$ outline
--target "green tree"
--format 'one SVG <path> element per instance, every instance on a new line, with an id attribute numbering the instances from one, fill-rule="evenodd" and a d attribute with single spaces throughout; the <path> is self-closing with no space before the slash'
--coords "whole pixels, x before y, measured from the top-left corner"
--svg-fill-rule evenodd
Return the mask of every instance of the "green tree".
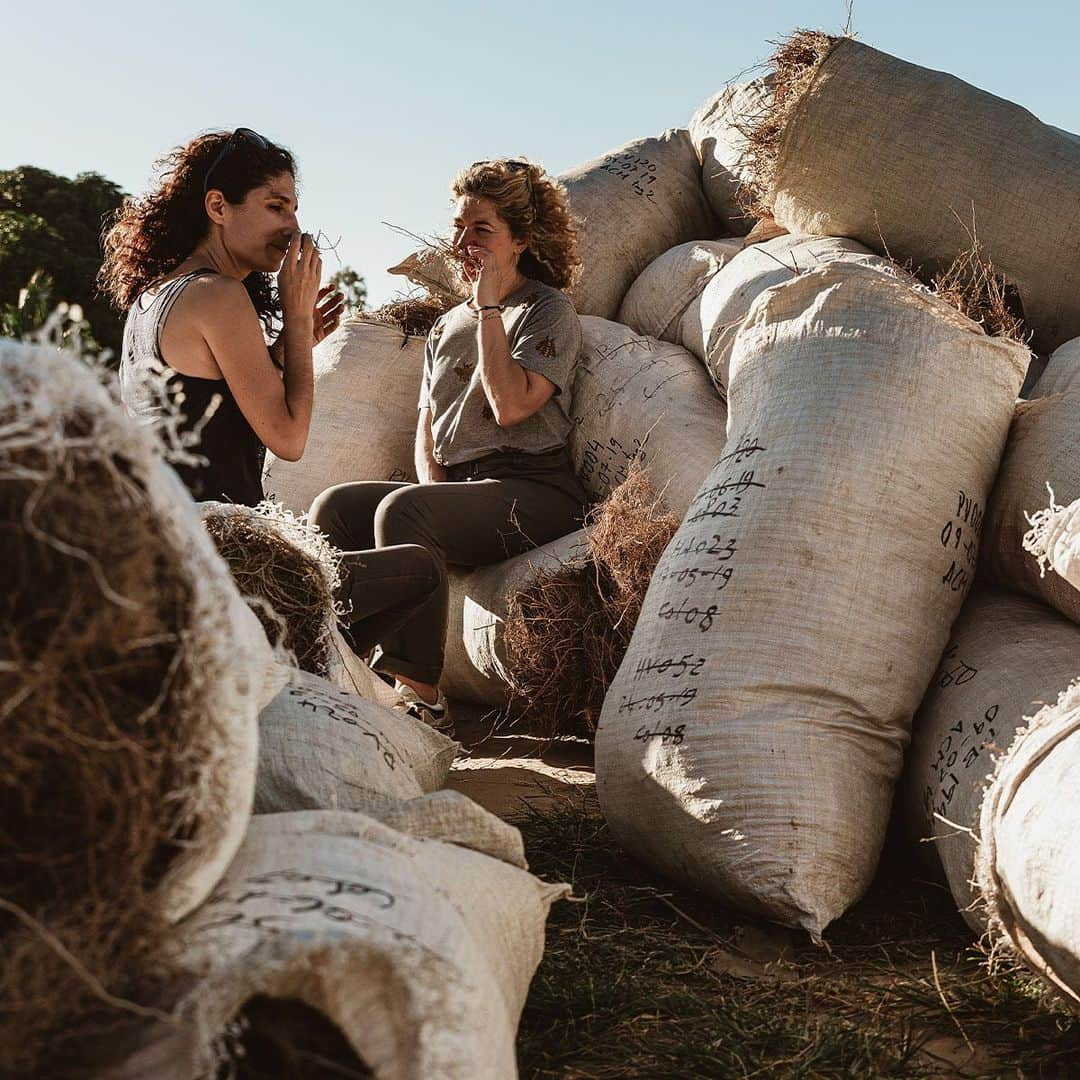
<path id="1" fill-rule="evenodd" d="M 363 276 L 346 264 L 340 268 L 329 280 L 329 284 L 337 288 L 343 293 L 346 304 L 350 309 L 363 310 L 366 304 L 367 296 L 366 283 Z"/>
<path id="2" fill-rule="evenodd" d="M 42 279 L 31 288 L 31 278 L 40 270 L 51 279 L 52 300 L 80 305 L 97 341 L 118 355 L 122 334 L 122 319 L 97 292 L 95 279 L 102 260 L 101 235 L 106 217 L 121 204 L 124 193 L 118 186 L 96 172 L 84 172 L 71 179 L 35 167 L 23 166 L 9 170 L 0 170 L 0 318 L 6 326 L 14 319 L 21 324 L 33 314 L 26 301 L 20 304 L 20 293 L 26 288 L 40 302 Z"/>

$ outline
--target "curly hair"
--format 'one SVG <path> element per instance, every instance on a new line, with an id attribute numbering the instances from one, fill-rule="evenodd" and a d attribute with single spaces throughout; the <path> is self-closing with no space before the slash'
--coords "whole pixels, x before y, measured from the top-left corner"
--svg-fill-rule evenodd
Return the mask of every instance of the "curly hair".
<path id="1" fill-rule="evenodd" d="M 539 165 L 523 160 L 499 159 L 475 163 L 455 176 L 451 189 L 455 198 L 466 196 L 484 198 L 491 202 L 516 239 L 529 245 L 519 258 L 518 269 L 526 276 L 561 289 L 567 289 L 573 284 L 581 265 L 577 224 L 571 213 L 565 188 Z"/>
<path id="2" fill-rule="evenodd" d="M 286 172 L 296 178 L 296 162 L 289 151 L 270 142 L 265 149 L 227 132 L 213 132 L 199 136 L 154 162 L 158 176 L 154 188 L 140 198 L 127 197 L 106 226 L 103 242 L 105 257 L 98 275 L 99 288 L 119 310 L 126 311 L 144 290 L 179 265 L 206 235 L 209 223 L 204 206 L 206 180 L 212 168 L 214 188 L 222 191 L 228 203 L 240 204 L 251 190 Z M 243 282 L 266 332 L 270 333 L 282 314 L 272 275 L 253 271 Z M 231 140 L 231 148 L 218 159 Z"/>

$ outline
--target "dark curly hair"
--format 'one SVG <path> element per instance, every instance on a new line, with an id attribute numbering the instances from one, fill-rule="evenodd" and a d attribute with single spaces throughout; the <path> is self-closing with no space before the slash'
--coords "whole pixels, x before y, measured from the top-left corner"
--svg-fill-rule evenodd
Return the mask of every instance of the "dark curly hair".
<path id="1" fill-rule="evenodd" d="M 518 267 L 523 275 L 560 289 L 568 289 L 573 283 L 580 269 L 578 229 L 570 211 L 566 191 L 561 183 L 547 174 L 541 166 L 524 160 L 499 159 L 475 163 L 457 175 L 451 185 L 454 197 L 469 196 L 485 198 L 491 202 L 516 239 L 529 245 L 519 258 Z"/>
<path id="2" fill-rule="evenodd" d="M 140 198 L 127 197 L 107 225 L 103 240 L 105 257 L 98 275 L 99 289 L 124 312 L 146 288 L 177 267 L 206 235 L 209 223 L 204 206 L 206 174 L 212 169 L 213 184 L 231 204 L 241 203 L 250 191 L 282 173 L 297 174 L 295 160 L 289 151 L 270 142 L 265 149 L 246 139 L 221 131 L 201 135 L 154 162 L 158 178 L 152 190 Z M 243 281 L 264 328 L 269 334 L 281 317 L 281 307 L 271 274 L 253 271 Z M 231 139 L 232 147 L 214 164 Z"/>

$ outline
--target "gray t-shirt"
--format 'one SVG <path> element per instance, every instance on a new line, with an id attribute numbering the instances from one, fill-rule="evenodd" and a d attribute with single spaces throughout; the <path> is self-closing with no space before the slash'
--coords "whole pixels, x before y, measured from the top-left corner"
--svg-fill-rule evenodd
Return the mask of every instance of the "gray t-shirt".
<path id="1" fill-rule="evenodd" d="M 479 357 L 477 315 L 463 302 L 440 317 L 428 335 L 418 407 L 431 409 L 434 456 L 443 465 L 456 465 L 496 452 L 539 453 L 566 445 L 571 425 L 569 417 L 573 377 L 582 342 L 580 320 L 571 302 L 562 291 L 531 279 L 504 299 L 502 318 L 512 358 L 523 367 L 546 376 L 558 390 L 538 411 L 521 423 L 505 428 L 498 427 L 484 391 L 477 367 Z"/>

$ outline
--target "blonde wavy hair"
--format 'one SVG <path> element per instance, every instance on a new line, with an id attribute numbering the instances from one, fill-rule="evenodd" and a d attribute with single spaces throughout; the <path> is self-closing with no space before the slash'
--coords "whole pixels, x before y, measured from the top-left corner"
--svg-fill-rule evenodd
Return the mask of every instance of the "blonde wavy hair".
<path id="1" fill-rule="evenodd" d="M 477 162 L 457 174 L 451 188 L 454 197 L 479 197 L 490 201 L 515 238 L 529 245 L 519 258 L 518 268 L 525 276 L 561 289 L 567 289 L 574 283 L 581 265 L 577 224 L 571 213 L 565 188 L 539 165 L 520 159 L 499 159 Z"/>

